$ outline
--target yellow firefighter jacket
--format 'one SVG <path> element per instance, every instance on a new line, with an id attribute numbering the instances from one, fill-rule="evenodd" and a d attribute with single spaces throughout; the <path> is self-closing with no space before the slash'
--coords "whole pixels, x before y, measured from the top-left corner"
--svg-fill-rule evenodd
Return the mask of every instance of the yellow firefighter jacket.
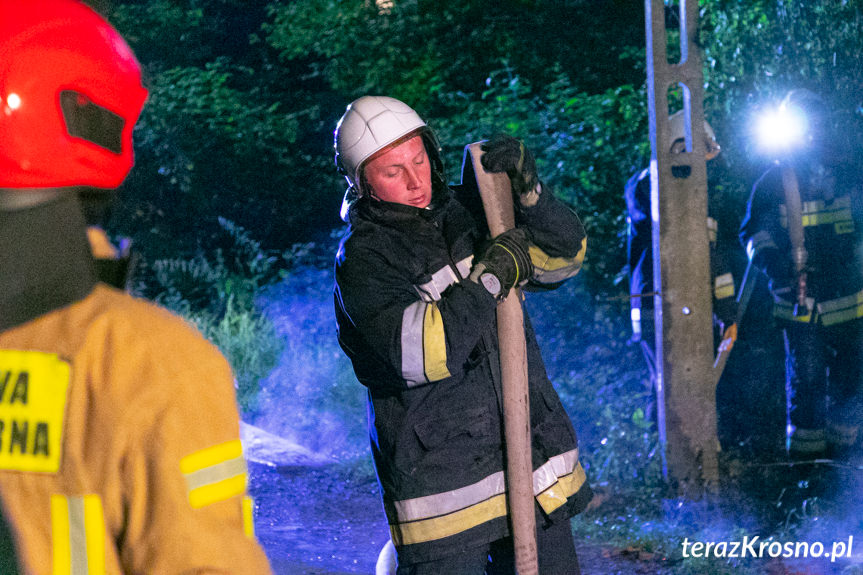
<path id="1" fill-rule="evenodd" d="M 238 419 L 230 368 L 217 350 L 179 318 L 150 304 L 98 283 L 87 298 L 0 333 L 0 488 L 5 518 L 11 525 L 26 573 L 45 575 L 139 574 L 143 575 L 221 573 L 261 575 L 271 570 L 251 531 L 251 502 L 245 497 L 246 469 L 239 438 Z"/>

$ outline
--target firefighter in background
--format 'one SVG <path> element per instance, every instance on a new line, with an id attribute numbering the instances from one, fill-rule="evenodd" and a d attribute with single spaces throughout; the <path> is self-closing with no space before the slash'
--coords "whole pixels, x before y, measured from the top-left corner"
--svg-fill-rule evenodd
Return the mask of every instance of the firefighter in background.
<path id="1" fill-rule="evenodd" d="M 856 444 L 862 414 L 860 392 L 863 301 L 863 268 L 860 251 L 863 231 L 863 176 L 842 140 L 840 131 L 832 129 L 831 115 L 823 99 L 808 90 L 789 91 L 780 108 L 787 125 L 800 125 L 798 145 L 780 162 L 768 169 L 754 185 L 739 236 L 751 261 L 768 276 L 774 301 L 773 314 L 783 331 L 785 348 L 787 424 L 785 445 L 791 455 L 804 457 L 844 451 Z M 795 245 L 792 231 L 796 223 L 803 245 Z"/>
<path id="2" fill-rule="evenodd" d="M 351 103 L 335 130 L 336 163 L 350 184 L 342 214 L 349 223 L 336 256 L 335 309 L 341 346 L 352 362 L 358 380 L 368 388 L 371 444 L 391 534 L 398 556 L 398 575 L 513 573 L 513 555 L 507 515 L 499 355 L 495 312 L 501 297 L 528 281 L 537 288 L 552 289 L 579 271 L 587 241 L 579 218 L 539 182 L 533 157 L 516 138 L 501 136 L 484 143 L 483 167 L 489 172 L 507 172 L 512 182 L 517 227 L 486 243 L 482 225 L 465 205 L 467 190 L 446 186 L 436 138 L 414 110 L 394 98 L 366 96 Z M 576 433 L 546 373 L 536 340 L 525 313 L 525 329 L 532 432 L 539 568 L 544 575 L 573 575 L 579 572 L 569 518 L 585 508 L 591 493 L 579 460 Z"/>
<path id="3" fill-rule="evenodd" d="M 649 169 L 645 168 L 632 176 L 626 184 L 624 192 L 627 208 L 627 253 L 630 282 L 630 307 L 633 336 L 631 341 L 639 343 L 653 380 L 656 373 L 654 312 L 653 253 L 651 206 L 651 185 Z M 721 334 L 725 345 L 732 345 L 736 338 L 737 329 L 734 318 L 736 312 L 735 297 L 735 284 L 732 270 L 731 251 L 727 242 L 720 238 L 717 220 L 711 217 L 717 210 L 711 209 L 709 196 L 707 230 L 710 242 L 711 274 L 713 285 L 713 310 L 715 331 L 717 343 Z M 684 116 L 682 111 L 669 116 L 669 149 L 672 154 L 686 152 Z M 711 160 L 719 154 L 720 149 L 711 126 L 705 120 L 704 124 L 706 159 Z"/>
<path id="4" fill-rule="evenodd" d="M 75 0 L 0 0 L 0 297 L 0 499 L 3 517 L 9 524 L 24 573 L 269 573 L 267 561 L 251 532 L 251 503 L 245 496 L 246 477 L 231 370 L 219 352 L 177 316 L 97 282 L 78 195 L 79 187 L 110 189 L 119 186 L 133 165 L 132 131 L 146 97 L 138 62 L 121 36 L 93 11 Z"/>

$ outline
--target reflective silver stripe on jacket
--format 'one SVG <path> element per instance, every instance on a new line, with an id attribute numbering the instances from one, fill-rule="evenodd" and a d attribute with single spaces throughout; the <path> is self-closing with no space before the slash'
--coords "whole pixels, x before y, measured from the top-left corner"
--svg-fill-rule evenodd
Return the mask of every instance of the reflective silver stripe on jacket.
<path id="1" fill-rule="evenodd" d="M 446 514 L 468 507 L 497 495 L 505 493 L 506 489 L 504 471 L 498 471 L 473 484 L 450 491 L 396 502 L 393 505 L 399 522 L 408 522 Z M 533 482 L 534 494 L 538 495 L 554 484 L 558 479 L 571 473 L 578 467 L 578 448 L 552 457 L 547 462 L 533 472 Z"/>
<path id="2" fill-rule="evenodd" d="M 472 255 L 456 263 L 456 267 L 458 274 L 448 265 L 444 266 L 436 272 L 432 274 L 432 279 L 428 282 L 414 286 L 421 299 L 426 302 L 432 302 L 440 300 L 444 291 L 453 284 L 459 282 L 461 278 L 465 278 L 469 275 L 473 258 Z"/>
<path id="3" fill-rule="evenodd" d="M 473 484 L 450 491 L 396 502 L 391 505 L 396 517 L 390 517 L 391 534 L 396 545 L 405 545 L 438 539 L 456 534 L 506 514 L 506 485 L 504 471 L 498 471 Z M 534 495 L 547 514 L 556 509 L 581 488 L 587 478 L 578 460 L 578 449 L 551 458 L 533 473 Z"/>
<path id="4" fill-rule="evenodd" d="M 459 273 L 462 278 L 466 278 L 469 276 L 471 269 L 474 256 L 471 255 L 467 257 L 456 263 L 456 267 Z"/>
<path id="5" fill-rule="evenodd" d="M 533 482 L 534 494 L 538 495 L 556 482 L 559 478 L 571 473 L 578 462 L 578 449 L 575 449 L 552 457 L 544 464 L 533 472 Z"/>
<path id="6" fill-rule="evenodd" d="M 456 271 L 447 264 L 433 274 L 431 280 L 423 284 L 414 286 L 422 301 L 413 303 L 403 311 L 401 339 L 402 363 L 402 375 L 409 387 L 433 381 L 437 381 L 450 376 L 446 363 L 446 343 L 442 317 L 435 302 L 439 301 L 447 288 L 469 275 L 473 254 L 455 263 Z"/>
<path id="7" fill-rule="evenodd" d="M 488 499 L 496 495 L 505 493 L 505 473 L 501 471 L 488 476 L 476 483 L 451 491 L 395 502 L 394 506 L 400 523 L 414 521 L 451 513 Z"/>

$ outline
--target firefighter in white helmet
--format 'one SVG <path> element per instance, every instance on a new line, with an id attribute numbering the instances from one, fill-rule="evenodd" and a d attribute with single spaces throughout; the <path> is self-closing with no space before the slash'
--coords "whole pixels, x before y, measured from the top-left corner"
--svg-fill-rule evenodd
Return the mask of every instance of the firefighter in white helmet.
<path id="1" fill-rule="evenodd" d="M 0 506 L 12 536 L 20 568 L 27 573 L 269 573 L 267 560 L 251 533 L 251 503 L 245 496 L 246 476 L 231 372 L 223 356 L 180 318 L 96 281 L 85 221 L 77 198 L 81 186 L 105 191 L 119 186 L 133 165 L 132 131 L 146 97 L 138 62 L 120 35 L 96 13 L 76 0 L 0 1 L 0 299 Z"/>
<path id="2" fill-rule="evenodd" d="M 335 306 L 341 345 L 369 396 L 369 431 L 385 509 L 399 563 L 398 575 L 453 574 L 512 573 L 513 556 L 507 516 L 502 427 L 501 386 L 495 311 L 500 298 L 515 286 L 552 289 L 579 271 L 585 249 L 585 234 L 579 218 L 539 181 L 533 156 L 518 139 L 500 134 L 484 144 L 483 167 L 488 171 L 509 173 L 516 205 L 516 228 L 488 241 L 482 217 L 470 211 L 469 186 L 446 186 L 436 138 L 417 113 L 404 103 L 389 97 L 364 96 L 349 105 L 335 132 L 336 163 L 349 185 L 341 214 L 349 224 L 336 256 Z M 526 319 L 526 332 L 540 572 L 548 575 L 579 572 L 568 519 L 586 506 L 591 492 L 579 460 L 575 431 L 546 375 L 533 331 Z"/>
<path id="3" fill-rule="evenodd" d="M 653 256 L 650 177 L 649 169 L 645 168 L 632 176 L 626 183 L 624 192 L 627 208 L 627 266 L 629 281 L 631 321 L 633 334 L 632 341 L 640 344 L 651 374 L 655 371 L 653 303 L 654 288 L 653 279 Z M 717 331 L 731 346 L 736 338 L 735 310 L 735 283 L 726 242 L 719 241 L 719 225 L 708 207 L 707 229 L 710 245 L 714 322 Z M 667 146 L 672 154 L 686 152 L 685 119 L 682 111 L 670 116 Z M 706 156 L 707 161 L 714 159 L 721 151 L 712 128 L 705 120 L 704 125 Z"/>

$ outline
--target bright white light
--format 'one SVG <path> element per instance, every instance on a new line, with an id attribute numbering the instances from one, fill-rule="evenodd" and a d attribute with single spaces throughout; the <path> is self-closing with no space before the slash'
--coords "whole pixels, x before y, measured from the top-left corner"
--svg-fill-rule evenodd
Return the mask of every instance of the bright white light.
<path id="1" fill-rule="evenodd" d="M 7 105 L 10 109 L 15 110 L 19 108 L 21 104 L 21 97 L 14 93 L 10 93 L 7 98 Z"/>
<path id="2" fill-rule="evenodd" d="M 781 107 L 777 110 L 769 112 L 759 119 L 757 127 L 757 135 L 762 146 L 772 151 L 785 150 L 790 150 L 803 144 L 806 130 L 806 118 L 799 110 Z"/>

